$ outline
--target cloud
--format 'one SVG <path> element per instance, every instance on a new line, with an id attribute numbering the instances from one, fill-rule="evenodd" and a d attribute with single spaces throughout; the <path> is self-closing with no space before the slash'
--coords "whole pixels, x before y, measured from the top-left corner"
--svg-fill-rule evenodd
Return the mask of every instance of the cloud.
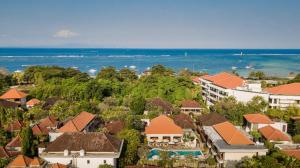
<path id="1" fill-rule="evenodd" d="M 64 29 L 62 30 L 60 30 L 53 35 L 53 37 L 60 38 L 71 38 L 79 35 L 79 34 L 70 30 Z"/>

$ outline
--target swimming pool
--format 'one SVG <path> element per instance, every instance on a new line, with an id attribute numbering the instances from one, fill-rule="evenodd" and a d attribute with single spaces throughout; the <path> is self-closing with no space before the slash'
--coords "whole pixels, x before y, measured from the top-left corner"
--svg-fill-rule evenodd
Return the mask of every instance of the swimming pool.
<path id="1" fill-rule="evenodd" d="M 198 157 L 204 154 L 199 150 L 170 150 L 169 152 L 168 150 L 169 157 L 180 156 L 184 156 L 191 155 L 195 157 Z M 148 159 L 152 159 L 155 155 L 159 156 L 159 151 L 161 151 L 161 149 L 152 149 L 148 155 L 147 157 Z"/>

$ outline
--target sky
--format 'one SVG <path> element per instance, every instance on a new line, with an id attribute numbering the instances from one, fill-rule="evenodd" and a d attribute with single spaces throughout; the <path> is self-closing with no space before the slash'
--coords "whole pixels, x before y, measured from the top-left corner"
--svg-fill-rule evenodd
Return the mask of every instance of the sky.
<path id="1" fill-rule="evenodd" d="M 0 47 L 88 47 L 111 48 L 276 48 L 300 48 L 300 0 L 294 0 L 46 0 L 0 0 Z"/>

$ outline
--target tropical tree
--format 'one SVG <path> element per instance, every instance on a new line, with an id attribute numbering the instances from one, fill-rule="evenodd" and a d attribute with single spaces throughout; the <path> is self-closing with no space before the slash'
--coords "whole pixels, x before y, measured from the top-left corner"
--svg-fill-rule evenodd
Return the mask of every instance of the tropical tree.
<path id="1" fill-rule="evenodd" d="M 139 131 L 132 129 L 123 129 L 118 135 L 118 136 L 120 139 L 124 139 L 124 148 L 121 155 L 120 160 L 120 167 L 123 167 L 127 165 L 135 165 L 139 159 L 138 154 L 138 148 L 140 144 L 140 135 Z"/>
<path id="2" fill-rule="evenodd" d="M 25 127 L 21 132 L 22 148 L 22 153 L 27 156 L 34 156 L 35 152 L 34 145 L 34 139 L 31 127 L 29 126 Z"/>

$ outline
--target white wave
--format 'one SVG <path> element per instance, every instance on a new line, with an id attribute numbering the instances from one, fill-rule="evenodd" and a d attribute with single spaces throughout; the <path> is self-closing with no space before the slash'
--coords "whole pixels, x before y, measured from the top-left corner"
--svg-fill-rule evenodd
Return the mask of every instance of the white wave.
<path id="1" fill-rule="evenodd" d="M 161 55 L 159 56 L 165 57 L 169 57 L 171 55 Z"/>
<path id="2" fill-rule="evenodd" d="M 130 69 L 136 69 L 136 66 L 134 65 L 129 66 Z"/>
<path id="3" fill-rule="evenodd" d="M 89 69 L 88 72 L 92 74 L 94 74 L 98 71 L 95 69 Z"/>
<path id="4" fill-rule="evenodd" d="M 232 70 L 236 70 L 238 68 L 234 66 L 231 67 Z"/>
<path id="5" fill-rule="evenodd" d="M 273 53 L 265 53 L 251 54 L 245 54 L 241 55 L 240 53 L 238 54 L 232 54 L 235 56 L 296 56 L 300 55 L 300 54 L 287 54 Z"/>
<path id="6" fill-rule="evenodd" d="M 18 73 L 24 72 L 21 70 L 16 70 L 13 72 Z"/>
<path id="7" fill-rule="evenodd" d="M 58 56 L 53 56 L 51 57 L 64 58 L 81 58 L 85 57 L 82 55 L 56 55 Z"/>

